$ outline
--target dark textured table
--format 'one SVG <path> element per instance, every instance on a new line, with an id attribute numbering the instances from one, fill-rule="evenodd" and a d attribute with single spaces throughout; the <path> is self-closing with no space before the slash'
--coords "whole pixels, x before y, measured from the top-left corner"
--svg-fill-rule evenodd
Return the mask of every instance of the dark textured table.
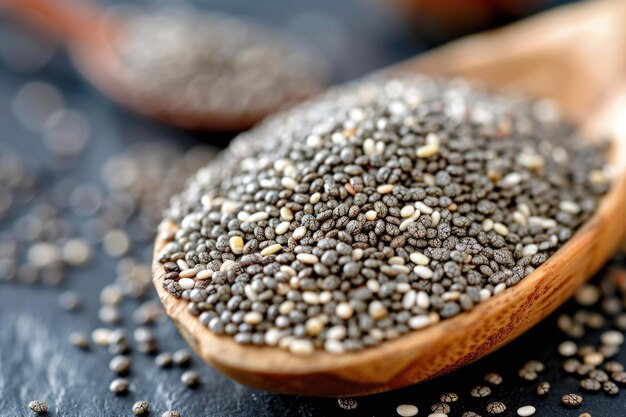
<path id="1" fill-rule="evenodd" d="M 579 391 L 577 378 L 565 376 L 555 347 L 563 337 L 555 330 L 556 314 L 507 347 L 469 367 L 437 380 L 389 393 L 356 399 L 357 407 L 351 411 L 340 408 L 337 400 L 282 396 L 250 389 L 233 382 L 195 359 L 194 368 L 201 373 L 203 384 L 193 391 L 179 382 L 181 369 L 162 370 L 154 366 L 152 357 L 133 352 L 135 364 L 131 377 L 132 389 L 127 396 L 115 397 L 107 389 L 113 376 L 107 368 L 111 355 L 101 348 L 80 351 L 68 344 L 68 333 L 78 330 L 87 333 L 100 325 L 97 315 L 99 290 L 115 278 L 115 261 L 98 249 L 96 258 L 88 267 L 71 271 L 61 289 L 0 281 L 0 417 L 29 416 L 28 402 L 36 398 L 50 403 L 48 415 L 70 417 L 114 417 L 132 415 L 130 408 L 137 399 L 149 400 L 155 417 L 170 408 L 179 409 L 185 417 L 226 416 L 395 416 L 397 405 L 407 403 L 419 406 L 419 416 L 428 416 L 430 407 L 443 392 L 452 391 L 462 396 L 449 416 L 460 416 L 463 411 L 473 410 L 484 416 L 487 402 L 501 400 L 509 407 L 503 416 L 513 416 L 519 406 L 531 404 L 537 407 L 537 415 L 547 417 L 576 416 L 587 410 L 595 417 L 626 417 L 625 392 L 613 399 L 601 394 L 585 394 L 585 406 L 578 410 L 566 410 L 559 405 L 560 394 Z M 157 141 L 173 142 L 186 149 L 200 139 L 222 146 L 227 143 L 228 135 L 190 134 L 158 126 L 119 110 L 75 75 L 66 57 L 61 52 L 41 70 L 34 73 L 15 70 L 12 60 L 27 52 L 16 25 L 6 17 L 0 17 L 0 53 L 5 61 L 0 61 L 0 145 L 20 154 L 43 172 L 47 185 L 67 176 L 85 183 L 99 184 L 102 161 L 135 143 Z M 319 0 L 315 2 L 278 0 L 250 1 L 221 0 L 211 2 L 211 7 L 257 17 L 305 37 L 320 48 L 335 66 L 337 80 L 349 79 L 413 54 L 425 48 L 409 31 L 371 1 L 349 0 Z M 90 122 L 92 131 L 89 145 L 76 165 L 61 172 L 47 168 L 46 152 L 42 148 L 40 135 L 27 131 L 17 121 L 11 105 L 14 96 L 26 82 L 40 80 L 56 85 L 65 95 L 66 106 L 80 110 Z M 529 359 L 543 360 L 548 368 L 540 378 L 552 382 L 552 390 L 547 398 L 538 398 L 534 393 L 537 382 L 527 382 L 517 376 L 518 369 Z M 494 388 L 491 397 L 480 399 L 469 397 L 470 388 L 481 383 L 485 372 L 501 372 L 505 382 Z M 185 346 L 172 324 L 166 321 L 154 327 L 162 350 L 174 350 Z M 68 288 L 79 292 L 86 304 L 78 314 L 60 310 L 57 300 L 59 294 Z M 21 213 L 14 213 L 0 224 L 0 232 L 9 230 Z M 136 257 L 149 262 L 149 248 L 140 246 L 133 249 Z M 590 343 L 598 339 L 599 330 L 584 336 Z M 138 303 L 130 302 L 123 306 L 128 314 Z M 135 326 L 127 319 L 121 326 L 131 331 Z M 622 351 L 618 359 L 626 362 L 626 352 Z"/>

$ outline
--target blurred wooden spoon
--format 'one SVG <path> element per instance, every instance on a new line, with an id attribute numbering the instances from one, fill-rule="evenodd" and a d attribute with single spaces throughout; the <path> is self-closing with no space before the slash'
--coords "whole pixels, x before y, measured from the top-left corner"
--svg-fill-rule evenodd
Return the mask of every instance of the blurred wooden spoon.
<path id="1" fill-rule="evenodd" d="M 325 80 L 325 74 L 312 74 L 299 87 L 298 91 L 290 90 L 284 96 L 274 97 L 267 96 L 262 100 L 257 100 L 249 107 L 238 109 L 227 106 L 200 110 L 195 106 L 185 105 L 184 100 L 175 106 L 168 104 L 178 97 L 162 97 L 147 93 L 136 81 L 131 81 L 124 74 L 127 69 L 124 62 L 116 51 L 116 45 L 122 32 L 124 19 L 108 15 L 106 11 L 86 1 L 68 0 L 0 0 L 0 8 L 6 8 L 32 25 L 45 30 L 65 41 L 74 62 L 83 75 L 103 93 L 122 105 L 148 117 L 183 128 L 198 130 L 238 131 L 248 128 L 269 114 L 288 104 L 301 100 L 313 94 L 321 89 Z M 229 93 L 235 95 L 244 93 L 234 86 Z"/>
<path id="2" fill-rule="evenodd" d="M 566 7 L 504 29 L 471 37 L 388 69 L 393 74 L 409 74 L 418 72 L 474 78 L 497 90 L 513 88 L 535 96 L 548 96 L 558 101 L 568 116 L 578 123 L 594 137 L 600 134 L 609 135 L 615 142 L 610 156 L 615 170 L 614 184 L 596 212 L 557 253 L 519 283 L 466 312 L 422 330 L 414 331 L 398 339 L 358 352 L 334 355 L 319 350 L 309 357 L 297 357 L 277 348 L 238 345 L 229 337 L 214 335 L 187 311 L 187 302 L 171 295 L 162 286 L 165 273 L 161 264 L 155 260 L 153 267 L 153 281 L 167 312 L 192 347 L 203 359 L 237 381 L 266 390 L 294 394 L 322 396 L 352 396 L 391 390 L 444 374 L 476 360 L 514 339 L 556 309 L 612 255 L 624 236 L 626 225 L 626 71 L 626 1 L 606 0 Z M 168 232 L 175 231 L 175 225 L 164 224 L 156 243 L 155 254 L 165 245 Z"/>

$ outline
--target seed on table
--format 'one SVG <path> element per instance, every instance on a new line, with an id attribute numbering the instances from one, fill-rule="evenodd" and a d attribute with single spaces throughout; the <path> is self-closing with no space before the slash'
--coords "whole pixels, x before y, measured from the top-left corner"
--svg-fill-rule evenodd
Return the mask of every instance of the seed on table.
<path id="1" fill-rule="evenodd" d="M 397 406 L 396 410 L 397 414 L 403 417 L 409 417 L 416 416 L 418 413 L 418 409 L 415 405 L 409 404 L 403 404 L 398 406 Z"/>
<path id="2" fill-rule="evenodd" d="M 182 414 L 179 412 L 174 410 L 170 410 L 165 412 L 160 416 L 163 417 L 182 417 Z"/>
<path id="3" fill-rule="evenodd" d="M 109 390 L 113 393 L 117 395 L 121 395 L 126 393 L 128 392 L 130 383 L 129 382 L 126 378 L 116 378 L 111 382 L 109 386 Z"/>
<path id="4" fill-rule="evenodd" d="M 580 381 L 580 388 L 586 391 L 595 392 L 599 391 L 602 387 L 601 383 L 598 381 L 594 379 L 588 378 L 586 378 Z"/>
<path id="5" fill-rule="evenodd" d="M 42 401 L 31 401 L 28 405 L 29 409 L 37 413 L 45 413 L 49 410 L 48 404 Z"/>
<path id="6" fill-rule="evenodd" d="M 439 412 L 436 412 L 429 414 L 428 417 L 448 417 L 448 414 Z"/>
<path id="7" fill-rule="evenodd" d="M 609 380 L 609 377 L 607 373 L 601 370 L 600 370 L 595 369 L 588 373 L 589 378 L 591 378 L 600 382 L 604 382 Z"/>
<path id="8" fill-rule="evenodd" d="M 558 345 L 558 350 L 561 355 L 567 357 L 573 356 L 577 353 L 578 347 L 574 342 L 570 341 L 565 341 Z"/>
<path id="9" fill-rule="evenodd" d="M 546 396 L 549 392 L 551 387 L 550 383 L 546 381 L 541 381 L 537 386 L 536 391 L 537 395 L 542 396 Z"/>
<path id="10" fill-rule="evenodd" d="M 159 367 L 163 368 L 167 368 L 171 367 L 174 363 L 173 356 L 170 352 L 162 352 L 155 357 L 155 364 Z"/>
<path id="11" fill-rule="evenodd" d="M 116 324 L 120 322 L 122 318 L 121 312 L 117 306 L 103 305 L 98 311 L 98 317 L 100 321 L 106 324 L 112 324 L 110 325 Z"/>
<path id="12" fill-rule="evenodd" d="M 530 360 L 524 364 L 524 368 L 530 369 L 535 371 L 536 372 L 540 372 L 544 371 L 545 367 L 544 363 L 540 361 L 536 360 Z"/>
<path id="13" fill-rule="evenodd" d="M 561 402 L 565 407 L 572 408 L 576 408 L 581 406 L 583 402 L 583 397 L 577 394 L 569 393 L 571 394 L 566 394 L 561 397 Z"/>
<path id="14" fill-rule="evenodd" d="M 358 407 L 358 403 L 355 399 L 351 398 L 339 398 L 337 401 L 340 408 L 344 409 L 345 410 L 353 410 L 357 408 Z"/>
<path id="15" fill-rule="evenodd" d="M 575 299 L 577 303 L 583 306 L 591 306 L 597 303 L 601 296 L 600 289 L 594 285 L 588 284 L 584 285 L 577 290 L 575 294 Z"/>
<path id="16" fill-rule="evenodd" d="M 63 310 L 70 311 L 75 311 L 79 309 L 81 305 L 81 301 L 79 295 L 72 291 L 67 291 L 60 294 L 58 300 L 59 305 Z"/>
<path id="17" fill-rule="evenodd" d="M 537 379 L 538 375 L 536 371 L 532 369 L 529 369 L 525 367 L 521 369 L 518 373 L 519 376 L 524 379 L 528 381 L 532 381 Z"/>
<path id="18" fill-rule="evenodd" d="M 489 387 L 485 386 L 477 386 L 473 388 L 472 389 L 470 393 L 472 397 L 481 398 L 489 396 L 491 394 L 491 390 Z"/>
<path id="19" fill-rule="evenodd" d="M 89 341 L 87 337 L 87 336 L 82 333 L 76 332 L 72 332 L 69 336 L 69 340 L 72 345 L 78 348 L 83 349 L 87 349 L 89 346 Z"/>
<path id="20" fill-rule="evenodd" d="M 601 341 L 604 345 L 613 346 L 621 346 L 624 342 L 624 335 L 620 332 L 615 330 L 612 330 L 601 333 Z"/>
<path id="21" fill-rule="evenodd" d="M 450 393 L 445 393 L 441 395 L 440 400 L 442 402 L 446 403 L 450 403 L 458 401 L 459 398 L 457 394 L 452 392 L 448 392 Z"/>
<path id="22" fill-rule="evenodd" d="M 500 402 L 492 402 L 487 405 L 486 410 L 491 414 L 498 414 L 502 413 L 507 410 L 506 409 L 506 405 L 504 403 Z"/>
<path id="23" fill-rule="evenodd" d="M 194 387 L 200 384 L 200 375 L 196 372 L 191 370 L 184 372 L 181 376 L 181 382 L 186 385 L 190 387 Z"/>
<path id="24" fill-rule="evenodd" d="M 517 412 L 518 416 L 525 417 L 531 416 L 535 414 L 536 411 L 535 407 L 531 406 L 532 405 L 529 405 L 518 408 Z"/>
<path id="25" fill-rule="evenodd" d="M 175 365 L 182 367 L 186 367 L 190 365 L 192 360 L 192 356 L 190 352 L 188 350 L 184 349 L 179 349 L 173 353 L 172 358 Z"/>
<path id="26" fill-rule="evenodd" d="M 583 359 L 585 364 L 592 366 L 598 366 L 603 363 L 605 358 L 604 357 L 601 353 L 597 352 L 592 352 L 592 353 L 585 354 Z"/>
<path id="27" fill-rule="evenodd" d="M 617 372 L 624 371 L 624 365 L 618 362 L 614 361 L 609 361 L 604 364 L 604 369 L 608 372 L 612 373 L 613 372 Z"/>
<path id="28" fill-rule="evenodd" d="M 98 345 L 103 346 L 107 346 L 110 342 L 111 332 L 109 329 L 103 328 L 98 328 L 93 331 L 91 335 L 92 341 Z"/>
<path id="29" fill-rule="evenodd" d="M 450 413 L 451 408 L 448 404 L 441 402 L 436 402 L 438 403 L 434 403 L 431 407 L 431 411 L 435 412 L 436 413 L 442 413 L 446 414 Z"/>
<path id="30" fill-rule="evenodd" d="M 481 417 L 480 415 L 472 411 L 466 411 L 460 416 L 463 417 Z"/>
<path id="31" fill-rule="evenodd" d="M 496 373 L 489 373 L 484 376 L 485 381 L 494 385 L 500 385 L 503 381 L 503 380 L 502 376 Z"/>
<path id="32" fill-rule="evenodd" d="M 579 417 L 591 417 L 593 416 L 589 413 L 585 412 L 581 414 L 580 413 Z"/>
<path id="33" fill-rule="evenodd" d="M 616 371 L 611 373 L 611 377 L 616 383 L 625 385 L 626 383 L 626 371 Z"/>
<path id="34" fill-rule="evenodd" d="M 112 358 L 109 364 L 109 369 L 113 372 L 119 374 L 124 374 L 129 373 L 132 368 L 132 360 L 127 356 L 119 355 Z"/>
<path id="35" fill-rule="evenodd" d="M 141 400 L 143 401 L 138 401 L 133 404 L 132 409 L 133 414 L 139 416 L 144 414 L 148 412 L 149 410 L 149 403 L 146 401 Z"/>
<path id="36" fill-rule="evenodd" d="M 578 369 L 580 367 L 581 363 L 576 359 L 571 358 L 563 362 L 563 368 L 565 372 L 570 373 L 575 373 Z"/>
<path id="37" fill-rule="evenodd" d="M 615 395 L 619 394 L 620 389 L 619 388 L 614 382 L 610 381 L 606 381 L 602 383 L 602 388 L 604 392 L 608 395 Z"/>

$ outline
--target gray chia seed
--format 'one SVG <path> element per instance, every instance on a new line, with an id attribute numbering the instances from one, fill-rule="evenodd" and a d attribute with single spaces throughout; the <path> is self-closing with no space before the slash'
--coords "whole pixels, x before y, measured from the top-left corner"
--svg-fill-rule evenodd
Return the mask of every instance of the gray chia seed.
<path id="1" fill-rule="evenodd" d="M 29 409 L 33 411 L 34 412 L 42 414 L 47 412 L 49 407 L 47 403 L 40 401 L 31 401 L 28 405 Z"/>
<path id="2" fill-rule="evenodd" d="M 124 65 L 123 79 L 144 96 L 159 100 L 165 106 L 199 116 L 218 113 L 251 114 L 263 113 L 318 89 L 325 81 L 327 69 L 319 55 L 307 50 L 306 46 L 287 40 L 283 35 L 256 24 L 216 13 L 200 15 L 181 11 L 174 11 L 170 8 L 129 18 L 123 26 L 115 46 L 118 54 Z"/>
<path id="3" fill-rule="evenodd" d="M 603 147 L 584 144 L 573 127 L 544 111 L 546 102 L 531 102 L 518 97 L 489 95 L 462 82 L 413 78 L 402 80 L 366 80 L 289 111 L 240 136 L 216 161 L 198 172 L 184 192 L 175 198 L 163 225 L 175 224 L 179 231 L 169 235 L 159 257 L 167 274 L 163 284 L 172 295 L 190 300 L 189 309 L 214 333 L 231 335 L 237 343 L 280 346 L 297 355 L 311 355 L 317 347 L 336 354 L 372 346 L 454 316 L 516 284 L 553 254 L 592 213 L 609 184 Z M 532 380 L 537 371 L 529 371 L 525 377 Z"/>

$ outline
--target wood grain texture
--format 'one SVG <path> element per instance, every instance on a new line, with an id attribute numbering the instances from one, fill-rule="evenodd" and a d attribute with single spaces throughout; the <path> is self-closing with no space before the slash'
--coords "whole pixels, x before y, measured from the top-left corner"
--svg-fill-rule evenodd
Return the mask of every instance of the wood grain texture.
<path id="1" fill-rule="evenodd" d="M 593 134 L 609 134 L 615 142 L 610 156 L 615 169 L 614 184 L 597 211 L 557 253 L 521 282 L 469 311 L 425 329 L 412 332 L 400 338 L 363 351 L 336 356 L 320 351 L 308 358 L 297 357 L 277 348 L 240 346 L 227 337 L 214 335 L 186 310 L 187 302 L 174 297 L 163 288 L 164 270 L 157 261 L 153 265 L 154 284 L 169 315 L 196 352 L 209 363 L 237 381 L 270 391 L 317 396 L 351 396 L 386 391 L 436 377 L 472 362 L 514 339 L 557 308 L 611 256 L 623 237 L 626 226 L 626 94 L 626 71 L 619 75 L 609 55 L 588 46 L 594 35 L 599 43 L 608 39 L 626 49 L 626 29 L 619 22 L 626 13 L 626 4 L 618 1 L 602 1 L 558 10 L 500 31 L 463 40 L 422 57 L 393 67 L 389 71 L 405 74 L 416 70 L 437 74 L 467 76 L 481 81 L 495 89 L 517 88 L 532 95 L 548 95 L 561 103 L 567 115 Z M 156 241 L 155 254 L 166 244 L 163 232 Z M 175 230 L 175 224 L 162 224 L 164 230 Z M 626 61 L 626 53 L 619 57 Z M 599 59 L 607 59 L 605 66 Z"/>

